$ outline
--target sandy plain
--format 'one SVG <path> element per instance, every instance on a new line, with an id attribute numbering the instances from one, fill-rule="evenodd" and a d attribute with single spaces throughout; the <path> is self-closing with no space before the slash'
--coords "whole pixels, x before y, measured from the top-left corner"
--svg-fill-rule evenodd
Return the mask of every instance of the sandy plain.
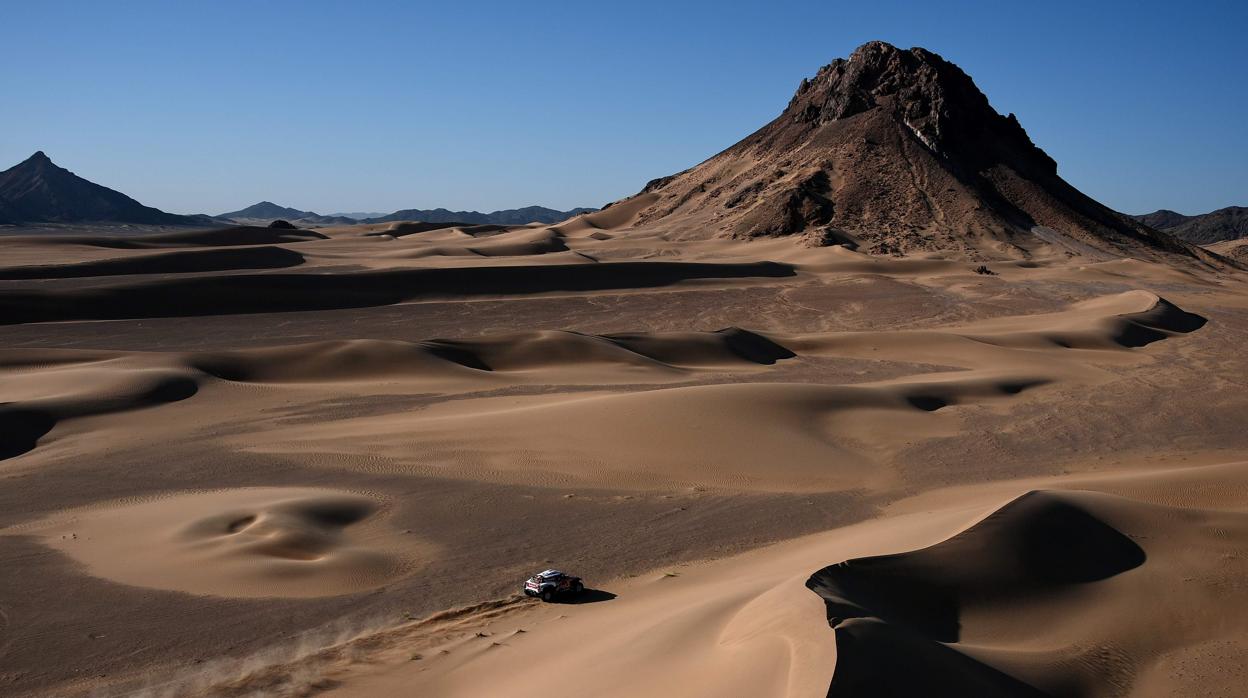
<path id="1" fill-rule="evenodd" d="M 1058 248 L 988 264 L 990 276 L 965 260 L 876 257 L 784 239 L 748 242 L 699 237 L 684 230 L 632 229 L 624 206 L 555 226 L 358 226 L 312 230 L 4 232 L 0 251 L 0 691 L 13 695 L 540 695 L 554 683 L 594 696 L 662 690 L 687 695 L 913 695 L 917 686 L 947 686 L 947 695 L 1093 696 L 1234 695 L 1245 656 L 1248 450 L 1248 299 L 1242 271 L 1199 264 L 1080 256 Z M 527 575 L 553 565 L 584 576 L 592 589 L 580 603 L 544 605 L 515 596 Z"/>

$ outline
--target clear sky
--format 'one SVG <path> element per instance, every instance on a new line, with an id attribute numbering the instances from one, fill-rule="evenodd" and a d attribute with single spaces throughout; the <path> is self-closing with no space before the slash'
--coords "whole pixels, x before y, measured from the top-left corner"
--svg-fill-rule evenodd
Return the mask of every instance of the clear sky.
<path id="1" fill-rule="evenodd" d="M 373 2 L 267 1 L 229 2 L 0 0 L 0 170 L 42 148 L 56 163 L 154 206 L 178 213 L 222 213 L 263 199 L 320 213 L 438 207 L 489 210 L 535 204 L 555 207 L 594 206 L 634 193 L 649 179 L 687 168 L 737 141 L 780 113 L 802 78 L 872 38 L 933 50 L 967 70 L 1001 113 L 1015 112 L 1033 140 L 1055 158 L 1065 179 L 1112 207 L 1131 213 L 1166 207 L 1191 214 L 1248 201 L 1248 2 L 1237 1 L 923 2 L 680 2 Z"/>

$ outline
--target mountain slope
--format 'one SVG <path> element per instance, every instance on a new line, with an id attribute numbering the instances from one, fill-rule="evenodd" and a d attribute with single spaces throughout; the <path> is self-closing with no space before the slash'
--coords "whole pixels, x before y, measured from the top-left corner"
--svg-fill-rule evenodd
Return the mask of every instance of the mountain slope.
<path id="1" fill-rule="evenodd" d="M 1248 238 L 1248 207 L 1231 206 L 1195 216 L 1187 216 L 1163 209 L 1152 213 L 1132 216 L 1137 220 L 1193 244 L 1206 245 L 1219 242 Z"/>
<path id="2" fill-rule="evenodd" d="M 814 244 L 847 243 L 879 255 L 943 251 L 978 257 L 1018 258 L 1057 251 L 1073 254 L 1153 257 L 1157 255 L 1203 256 L 1208 254 L 1106 208 L 1059 178 L 1054 160 L 1033 144 L 1015 117 L 998 114 L 966 73 L 940 56 L 920 48 L 902 50 L 882 42 L 871 42 L 857 49 L 848 59 L 837 59 L 803 82 L 782 114 L 747 138 L 690 170 L 649 182 L 639 195 L 626 200 L 630 225 L 669 228 L 669 234 L 698 235 L 706 231 L 730 237 L 749 238 L 802 234 Z"/>
<path id="3" fill-rule="evenodd" d="M 0 219 L 8 219 L 12 222 L 33 223 L 107 222 L 164 225 L 198 225 L 204 223 L 201 217 L 170 214 L 144 205 L 121 193 L 86 180 L 55 164 L 40 150 L 26 160 L 0 174 Z"/>

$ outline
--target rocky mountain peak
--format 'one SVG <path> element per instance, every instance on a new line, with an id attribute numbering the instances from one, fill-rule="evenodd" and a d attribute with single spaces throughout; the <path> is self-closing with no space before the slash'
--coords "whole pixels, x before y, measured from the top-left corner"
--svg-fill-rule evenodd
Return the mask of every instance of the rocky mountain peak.
<path id="1" fill-rule="evenodd" d="M 1113 211 L 1084 195 L 1058 176 L 1056 162 L 1032 142 L 1014 114 L 1000 115 L 965 71 L 924 48 L 903 49 L 875 40 L 820 68 L 813 77 L 805 79 L 780 115 L 731 147 L 686 171 L 653 180 L 631 201 L 633 227 L 658 227 L 690 236 L 713 235 L 747 239 L 793 235 L 812 245 L 840 244 L 874 254 L 948 253 L 980 259 L 1066 254 L 1105 258 L 1119 256 L 1155 257 L 1175 255 L 1204 258 L 1207 254 Z"/>
<path id="2" fill-rule="evenodd" d="M 22 162 L 0 173 L 0 218 L 22 223 L 108 222 L 171 225 L 188 225 L 200 223 L 196 218 L 171 214 L 146 206 L 121 193 L 93 183 L 55 164 L 41 149 Z"/>
<path id="3" fill-rule="evenodd" d="M 837 59 L 820 69 L 813 78 L 804 79 L 784 113 L 796 123 L 812 129 L 874 109 L 884 109 L 933 152 L 972 172 L 980 168 L 986 160 L 1008 154 L 1012 163 L 1036 174 L 1056 174 L 1056 163 L 1033 144 L 1013 114 L 1003 116 L 996 112 L 968 74 L 933 52 L 918 47 L 903 50 L 882 41 L 872 41 L 858 48 L 846 59 Z"/>

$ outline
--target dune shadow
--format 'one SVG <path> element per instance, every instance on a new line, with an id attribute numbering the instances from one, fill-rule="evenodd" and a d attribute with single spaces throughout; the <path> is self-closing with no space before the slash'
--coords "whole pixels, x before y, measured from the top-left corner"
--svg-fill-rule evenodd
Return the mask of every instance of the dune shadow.
<path id="1" fill-rule="evenodd" d="M 913 407 L 924 411 L 933 412 L 948 406 L 951 402 L 940 397 L 932 395 L 912 395 L 905 398 L 907 403 Z"/>
<path id="2" fill-rule="evenodd" d="M 854 620 L 835 629 L 837 664 L 826 695 L 830 698 L 845 698 L 861 696 L 924 696 L 932 698 L 966 698 L 970 697 L 997 698 L 1044 698 L 1048 694 L 984 662 L 975 659 L 952 647 L 876 619 L 863 618 Z"/>
<path id="3" fill-rule="evenodd" d="M 82 320 L 172 317 L 321 310 L 373 307 L 423 299 L 560 292 L 573 293 L 608 290 L 657 288 L 690 281 L 793 277 L 797 273 L 792 266 L 771 262 L 747 263 L 669 262 L 640 261 L 593 264 L 396 269 L 325 273 L 298 273 L 226 274 L 188 278 L 129 279 L 85 288 L 47 288 L 40 286 L 0 291 L 0 324 Z"/>
<path id="4" fill-rule="evenodd" d="M 39 439 L 51 431 L 57 421 L 53 415 L 43 411 L 18 408 L 0 409 L 0 460 L 12 458 L 31 451 L 37 446 Z"/>
<path id="5" fill-rule="evenodd" d="M 430 340 L 422 343 L 434 356 L 468 368 L 484 371 L 490 371 L 494 370 L 476 353 L 459 343 L 448 340 Z"/>
<path id="6" fill-rule="evenodd" d="M 314 231 L 277 227 L 235 226 L 226 228 L 134 236 L 82 236 L 59 238 L 54 241 L 116 249 L 143 249 L 167 247 L 199 247 L 265 245 L 329 239 L 326 235 Z"/>
<path id="7" fill-rule="evenodd" d="M 616 594 L 604 590 L 588 588 L 576 596 L 562 598 L 557 600 L 558 603 L 573 605 L 577 605 L 595 603 L 609 601 L 618 598 Z"/>
<path id="8" fill-rule="evenodd" d="M 202 272 L 286 268 L 304 264 L 304 257 L 300 253 L 283 248 L 266 246 L 239 249 L 203 250 L 164 252 L 136 257 L 74 263 L 0 268 L 0 280 L 22 280 L 132 275 L 139 274 L 168 274 Z"/>
<path id="9" fill-rule="evenodd" d="M 1088 586 L 1142 566 L 1148 555 L 1133 539 L 1102 518 L 1115 509 L 1087 493 L 1033 491 L 1018 497 L 963 532 L 934 545 L 909 552 L 847 560 L 815 572 L 805 585 L 824 600 L 828 622 L 836 636 L 838 660 L 828 695 L 1034 696 L 1045 695 L 1030 685 L 1012 677 L 993 663 L 964 654 L 957 646 L 963 639 L 962 618 L 1063 596 L 1086 594 Z M 906 672 L 893 670 L 899 661 L 905 661 Z"/>
<path id="10" fill-rule="evenodd" d="M 793 351 L 766 337 L 737 327 L 731 327 L 716 331 L 719 335 L 723 336 L 725 343 L 730 350 L 745 360 L 764 365 L 773 365 L 778 361 L 797 357 Z"/>
<path id="11" fill-rule="evenodd" d="M 199 383 L 188 376 L 170 376 L 159 380 L 144 390 L 125 396 L 88 397 L 71 404 L 42 404 L 0 403 L 0 461 L 19 456 L 34 450 L 45 436 L 62 420 L 113 413 L 166 404 L 187 399 L 198 393 Z"/>
<path id="12" fill-rule="evenodd" d="M 835 627 L 852 618 L 874 617 L 938 642 L 958 642 L 961 635 L 961 617 L 967 605 L 1004 605 L 1059 592 L 1062 588 L 1102 581 L 1144 564 L 1146 555 L 1136 542 L 1097 517 L 1077 500 L 1058 494 L 1035 490 L 1016 499 L 964 532 L 931 547 L 904 553 L 854 559 L 828 566 L 812 575 L 805 585 L 825 600 L 829 624 Z"/>
<path id="13" fill-rule="evenodd" d="M 161 381 L 150 389 L 135 397 L 133 407 L 142 407 L 153 406 L 185 400 L 197 394 L 199 387 L 198 382 L 191 378 L 182 376 L 175 376 Z"/>
<path id="14" fill-rule="evenodd" d="M 1209 320 L 1203 316 L 1186 311 L 1164 299 L 1159 299 L 1156 305 L 1151 310 L 1126 316 L 1130 321 L 1114 338 L 1117 343 L 1128 348 L 1138 348 L 1167 338 L 1175 334 L 1186 334 L 1201 329 Z"/>

